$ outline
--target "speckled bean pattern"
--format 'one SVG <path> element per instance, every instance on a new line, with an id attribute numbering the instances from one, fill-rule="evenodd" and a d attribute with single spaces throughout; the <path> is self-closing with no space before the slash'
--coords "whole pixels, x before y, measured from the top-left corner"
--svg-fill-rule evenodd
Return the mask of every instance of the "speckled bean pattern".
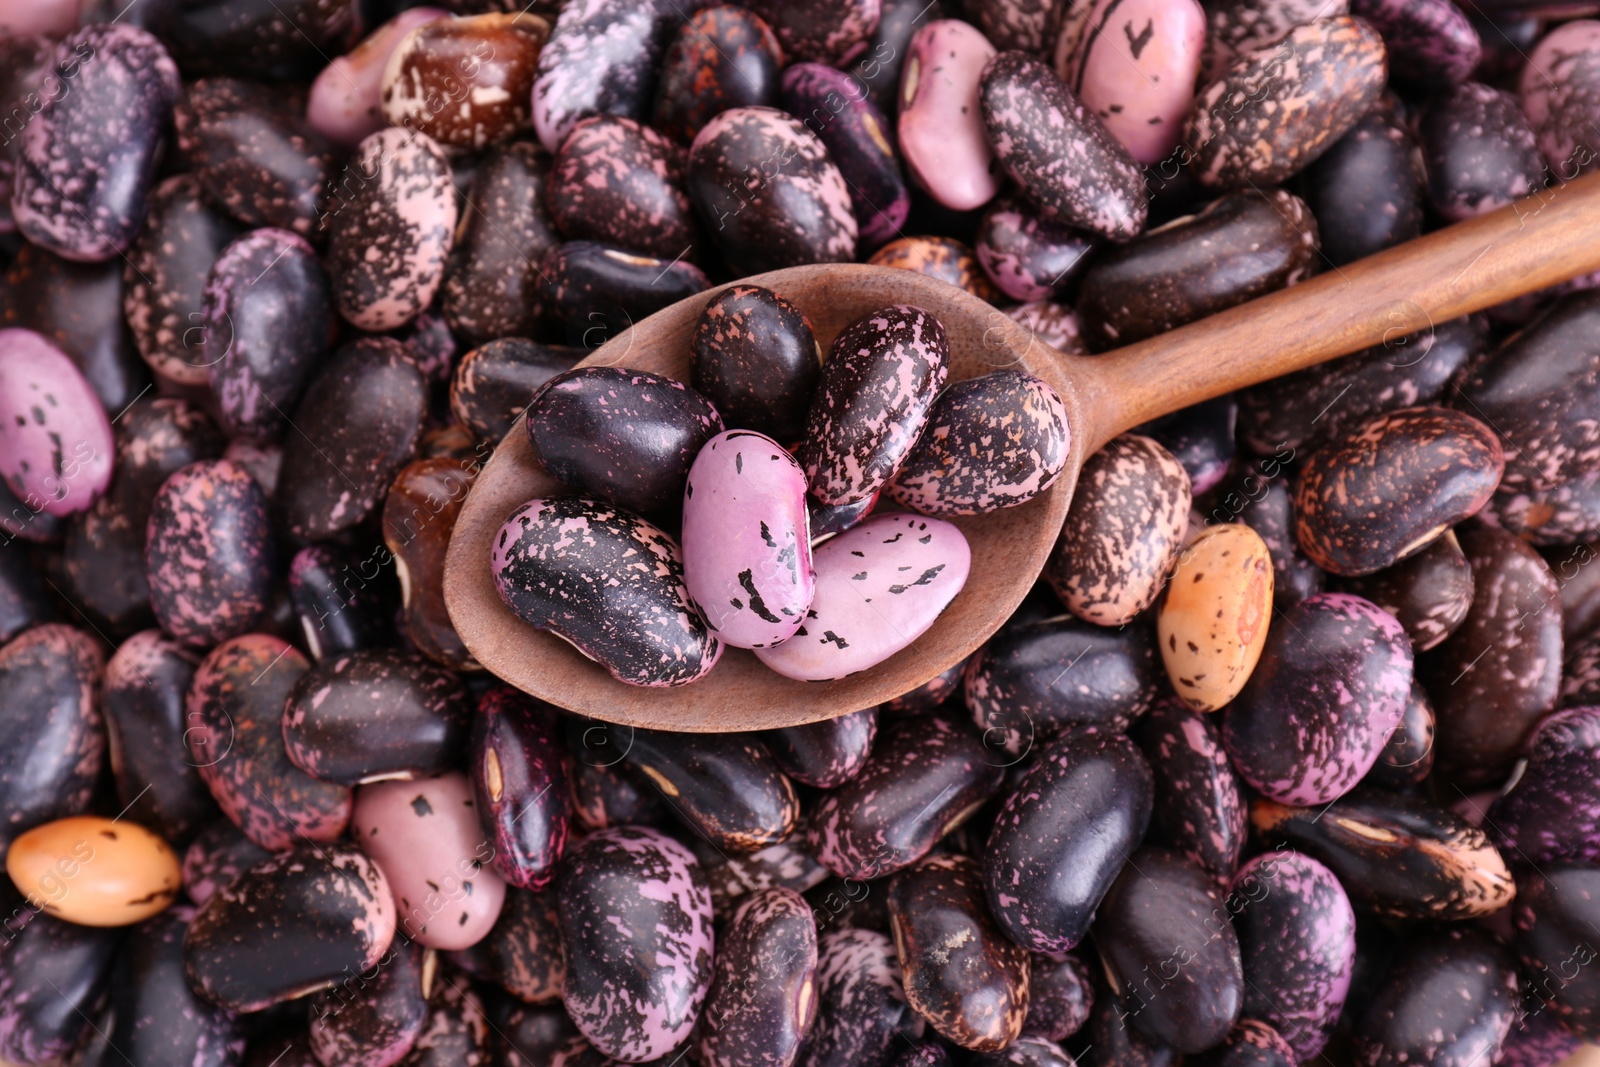
<path id="1" fill-rule="evenodd" d="M 1340 584 L 1344 590 L 1366 598 L 1399 620 L 1411 638 L 1416 651 L 1421 652 L 1436 646 L 1452 633 L 1466 617 L 1473 601 L 1474 585 L 1472 570 L 1453 530 L 1447 530 L 1425 548 L 1401 561 L 1364 577 L 1349 579 Z"/>
<path id="2" fill-rule="evenodd" d="M 228 459 L 195 462 L 170 476 L 157 495 L 148 520 L 145 563 L 152 607 L 164 630 L 187 645 L 204 648 L 252 629 L 265 616 L 272 591 L 274 548 L 265 495 L 244 468 Z"/>
<path id="3" fill-rule="evenodd" d="M 362 524 L 381 506 L 396 475 L 412 457 L 425 424 L 429 386 L 405 347 L 391 337 L 361 337 L 338 350 L 311 380 L 290 421 L 299 431 L 286 436 L 282 476 L 275 496 L 290 533 L 306 539 L 326 538 Z"/>
<path id="4" fill-rule="evenodd" d="M 1401 718 L 1362 784 L 1400 791 L 1427 779 L 1433 768 L 1436 731 L 1436 717 L 1424 689 L 1414 681 Z"/>
<path id="5" fill-rule="evenodd" d="M 1274 627 L 1252 676 L 1228 708 L 1222 730 L 1229 757 L 1243 778 L 1263 795 L 1287 804 L 1312 805 L 1326 803 L 1348 791 L 1368 772 L 1402 715 L 1412 680 L 1413 656 L 1410 641 L 1397 619 L 1362 598 L 1347 594 L 1326 593 L 1307 598 L 1288 612 L 1282 625 Z"/>
<path id="6" fill-rule="evenodd" d="M 205 354 L 206 331 L 193 329 L 201 321 L 191 316 L 202 306 L 205 284 L 214 261 L 237 235 L 237 225 L 202 199 L 200 182 L 192 175 L 179 175 L 164 180 L 149 197 L 145 227 L 128 252 L 123 285 L 123 310 L 141 356 L 159 379 L 180 386 L 201 386 L 207 384 L 211 356 Z"/>
<path id="7" fill-rule="evenodd" d="M 1425 86 L 1451 85 L 1467 80 L 1478 66 L 1483 50 L 1479 35 L 1464 11 L 1446 0 L 1352 0 L 1351 13 L 1368 21 L 1382 35 L 1391 66 L 1397 76 L 1413 83 Z"/>
<path id="8" fill-rule="evenodd" d="M 459 963 L 466 957 L 481 954 L 487 965 L 474 975 L 492 980 L 521 1001 L 531 1003 L 558 1003 L 565 987 L 566 961 L 555 894 L 508 888 L 499 918 L 485 939 L 454 957 Z"/>
<path id="9" fill-rule="evenodd" d="M 1477 82 L 1463 82 L 1435 100 L 1425 112 L 1418 127 L 1427 169 L 1429 200 L 1435 211 L 1448 220 L 1460 220 L 1495 210 L 1544 187 L 1545 166 L 1535 142 L 1536 136 L 1515 95 Z"/>
<path id="10" fill-rule="evenodd" d="M 720 113 L 699 132 L 690 148 L 687 175 L 688 191 L 712 241 L 736 274 L 749 274 L 813 263 L 849 262 L 856 256 L 858 229 L 849 187 L 822 140 L 797 118 L 770 107 L 742 107 Z"/>
<path id="11" fill-rule="evenodd" d="M 1521 73 L 1519 89 L 1523 110 L 1536 131 L 1538 148 L 1557 177 L 1563 180 L 1593 168 L 1597 157 L 1594 132 L 1588 126 L 1600 96 L 1600 63 L 1596 60 L 1600 37 L 1600 25 L 1590 18 L 1562 24 L 1543 36 L 1527 59 Z"/>
<path id="12" fill-rule="evenodd" d="M 185 698 L 199 660 L 196 654 L 157 630 L 144 630 L 123 641 L 106 665 L 102 694 L 112 768 L 125 817 L 170 841 L 185 842 L 212 813 L 210 794 L 189 757 L 182 735 L 189 724 L 185 721 Z"/>
<path id="13" fill-rule="evenodd" d="M 765 20 L 774 30 L 786 56 L 792 61 L 817 62 L 841 67 L 861 52 L 878 27 L 881 10 L 880 0 L 749 0 L 748 6 Z"/>
<path id="14" fill-rule="evenodd" d="M 1028 331 L 1031 338 L 1065 354 L 1086 354 L 1087 350 L 1082 339 L 1080 325 L 1074 310 L 1066 305 L 1047 300 L 1030 302 L 1007 309 L 1005 313 L 1020 327 Z"/>
<path id="15" fill-rule="evenodd" d="M 238 1015 L 203 1002 L 192 989 L 184 972 L 183 940 L 194 915 L 193 908 L 178 906 L 135 927 L 125 942 L 112 976 L 112 1010 L 116 1020 L 107 1037 L 110 1046 L 122 1051 L 130 1063 L 160 1062 L 183 1067 L 204 1067 L 239 1062 L 245 1050 L 245 1029 Z"/>
<path id="16" fill-rule="evenodd" d="M 988 914 L 981 866 L 969 856 L 935 855 L 895 875 L 888 888 L 890 919 L 908 1002 L 942 1035 L 966 1049 L 995 1052 L 1018 1038 L 1028 1008 L 1030 964 L 1028 952 L 1008 939 Z"/>
<path id="17" fill-rule="evenodd" d="M 962 241 L 947 236 L 915 236 L 898 238 L 886 244 L 870 257 L 869 264 L 913 271 L 959 287 L 976 296 L 991 303 L 999 301 L 1002 296 L 986 274 L 973 249 Z"/>
<path id="18" fill-rule="evenodd" d="M 558 740 L 548 707 L 508 687 L 498 687 L 481 697 L 473 720 L 469 751 L 475 800 L 494 849 L 493 866 L 510 885 L 540 890 L 553 878 L 555 867 L 565 848 L 571 820 L 571 802 L 565 750 Z"/>
<path id="19" fill-rule="evenodd" d="M 544 284 L 541 302 L 548 320 L 559 326 L 565 343 L 593 350 L 652 314 L 710 287 L 706 274 L 691 262 L 644 256 L 589 241 L 568 241 L 551 250 L 538 268 Z"/>
<path id="20" fill-rule="evenodd" d="M 711 439 L 698 453 L 685 485 L 682 533 L 685 581 L 694 605 L 708 626 L 730 647 L 759 648 L 777 644 L 793 636 L 804 623 L 815 591 L 808 527 L 805 474 L 789 452 L 771 438 L 746 430 L 729 430 Z"/>
<path id="21" fill-rule="evenodd" d="M 669 801 L 674 814 L 714 847 L 730 852 L 751 852 L 789 839 L 799 821 L 800 805 L 795 789 L 755 735 L 739 733 L 700 734 L 614 727 L 604 733 L 599 727 L 586 731 L 580 759 L 602 760 L 626 748 L 625 764 L 656 786 Z"/>
<path id="22" fill-rule="evenodd" d="M 398 13 L 369 31 L 357 45 L 345 54 L 335 56 L 312 82 L 306 102 L 306 122 L 328 141 L 346 148 L 354 148 L 363 138 L 385 127 L 381 97 L 382 79 L 389 57 L 407 34 L 422 23 L 448 16 L 449 12 L 440 7 L 414 7 Z"/>
<path id="23" fill-rule="evenodd" d="M 1001 198 L 984 213 L 974 240 L 976 255 L 986 274 L 1009 298 L 1021 301 L 1045 300 L 1066 289 L 1081 275 L 1096 242 L 1091 238 L 1070 228 L 1041 219 L 1027 204 L 1010 198 Z"/>
<path id="24" fill-rule="evenodd" d="M 314 249 L 305 239 L 285 229 L 257 229 L 226 246 L 213 265 L 204 288 L 202 310 L 208 381 L 227 428 L 237 436 L 276 437 L 327 350 L 336 328 L 330 284 Z"/>
<path id="25" fill-rule="evenodd" d="M 561 144 L 544 191 L 552 223 L 568 240 L 585 239 L 669 260 L 687 253 L 692 260 L 696 231 L 692 206 L 683 186 L 685 151 L 652 129 L 624 116 L 595 116 L 576 125 Z"/>
<path id="26" fill-rule="evenodd" d="M 737 107 L 774 105 L 778 97 L 784 54 L 776 36 L 762 17 L 746 8 L 729 4 L 705 7 L 692 13 L 675 33 L 661 62 L 652 119 L 653 126 L 677 142 L 688 144 L 717 113 Z"/>
<path id="27" fill-rule="evenodd" d="M 90 634 L 65 625 L 49 623 L 30 629 L 0 649 L 0 684 L 6 693 L 9 711 L 0 727 L 0 842 L 7 846 L 16 834 L 54 819 L 87 811 L 106 749 L 106 735 L 99 694 L 105 656 Z"/>
<path id="28" fill-rule="evenodd" d="M 187 699 L 184 737 L 191 759 L 223 812 L 253 843 L 272 852 L 310 843 L 333 841 L 342 835 L 350 818 L 351 792 L 345 787 L 312 779 L 287 759 L 282 730 L 283 708 L 295 682 L 310 668 L 306 658 L 281 640 L 265 634 L 250 634 L 224 642 L 207 655 L 198 668 Z"/>
<path id="29" fill-rule="evenodd" d="M 1319 19 L 1340 17 L 1349 13 L 1349 0 L 1221 0 L 1207 6 L 1208 30 L 1201 75 L 1203 82 L 1212 82 L 1221 76 L 1238 56 L 1279 43 L 1294 29 Z"/>
<path id="30" fill-rule="evenodd" d="M 1152 770 L 1155 786 L 1149 840 L 1176 851 L 1201 867 L 1221 885 L 1233 879 L 1247 835 L 1247 811 L 1241 783 L 1227 756 L 1216 720 L 1169 697 L 1159 701 L 1138 723 L 1133 734 Z"/>
<path id="31" fill-rule="evenodd" d="M 338 310 L 354 327 L 375 332 L 398 328 L 415 318 L 432 300 L 442 280 L 457 221 L 457 207 L 450 164 L 442 148 L 427 135 L 392 127 L 364 139 L 338 183 L 339 192 L 327 205 L 329 238 L 327 262 Z"/>
<path id="32" fill-rule="evenodd" d="M 69 35 L 55 48 L 54 69 L 71 87 L 48 98 L 35 118 L 22 129 L 11 193 L 11 212 L 20 233 L 37 245 L 71 260 L 98 262 L 124 253 L 142 226 L 147 198 L 155 180 L 162 137 L 179 90 L 178 69 L 160 42 L 149 33 L 132 25 L 94 24 Z"/>
<path id="33" fill-rule="evenodd" d="M 1082 725 L 1122 731 L 1149 708 L 1161 690 L 1162 670 L 1147 625 L 1105 629 L 1069 617 L 1006 626 L 968 660 L 963 686 L 964 701 L 987 744 L 1019 758 L 1065 728 Z"/>
<path id="34" fill-rule="evenodd" d="M 1393 917 L 1431 921 L 1448 921 L 1490 914 L 1509 903 L 1516 890 L 1503 856 L 1478 827 L 1422 798 L 1373 791 L 1342 798 L 1331 805 L 1293 809 L 1259 798 L 1251 806 L 1252 829 L 1270 846 L 1282 843 L 1311 855 L 1332 870 L 1349 895 L 1366 910 Z"/>
<path id="35" fill-rule="evenodd" d="M 1476 930 L 1450 929 L 1422 934 L 1413 940 L 1376 990 L 1369 1006 L 1353 1027 L 1355 1062 L 1362 1067 L 1388 1067 L 1423 1062 L 1440 1067 L 1465 1067 L 1496 1054 L 1518 1015 L 1520 980 L 1512 952 L 1485 933 Z"/>
<path id="36" fill-rule="evenodd" d="M 1356 952 L 1356 916 L 1342 886 L 1332 872 L 1318 861 L 1289 850 L 1260 855 L 1241 868 L 1230 887 L 1233 923 L 1238 931 L 1246 983 L 1244 1013 L 1269 1023 L 1293 1050 L 1293 1062 L 1315 1058 L 1325 1046 L 1343 1007 L 1353 977 Z"/>
<path id="37" fill-rule="evenodd" d="M 1318 219 L 1322 249 L 1329 262 L 1339 267 L 1421 235 L 1427 181 L 1414 134 L 1397 113 L 1380 103 L 1305 170 L 1304 196 Z"/>
<path id="38" fill-rule="evenodd" d="M 335 151 L 307 125 L 292 98 L 269 85 L 227 77 L 207 77 L 189 83 L 173 114 L 178 146 L 208 198 L 245 227 L 270 226 L 311 238 L 325 219 L 324 199 L 349 191 L 350 175 L 334 179 Z"/>
<path id="39" fill-rule="evenodd" d="M 1225 189 L 1276 184 L 1303 167 L 1353 127 L 1368 111 L 1384 89 L 1387 66 L 1382 39 L 1366 22 L 1341 15 L 1298 26 L 1273 45 L 1242 56 L 1199 92 L 1187 119 L 1182 142 L 1185 159 L 1194 161 L 1196 178 L 1207 188 Z"/>
<path id="40" fill-rule="evenodd" d="M 491 562 L 499 595 L 521 619 L 571 642 L 620 680 L 637 685 L 680 685 L 696 680 L 715 666 L 724 646 L 696 615 L 683 579 L 681 551 L 671 537 L 654 525 L 597 500 L 575 497 L 531 501 L 509 517 L 495 539 Z"/>
<path id="41" fill-rule="evenodd" d="M 900 234 L 910 214 L 910 194 L 902 175 L 889 120 L 861 89 L 857 75 L 817 63 L 795 63 L 783 71 L 780 98 L 782 108 L 798 118 L 821 139 L 849 188 L 861 243 L 869 247 L 879 245 Z"/>
<path id="42" fill-rule="evenodd" d="M 1518 859 L 1533 865 L 1563 860 L 1590 862 L 1600 858 L 1600 790 L 1591 772 L 1596 753 L 1600 751 L 1600 707 L 1588 706 L 1565 709 L 1542 720 L 1533 731 L 1526 746 L 1527 766 L 1510 791 L 1494 801 L 1484 824 L 1494 841 Z"/>
<path id="43" fill-rule="evenodd" d="M 1241 523 L 1210 526 L 1184 547 L 1158 610 L 1159 648 L 1176 694 L 1186 703 L 1200 711 L 1214 711 L 1228 704 L 1246 684 L 1269 638 L 1275 574 L 1269 550 L 1256 532 Z"/>
<path id="44" fill-rule="evenodd" d="M 219 817 L 198 833 L 185 851 L 182 862 L 183 883 L 186 894 L 197 907 L 203 905 L 211 896 L 232 882 L 244 871 L 270 855 L 268 851 L 259 847 L 245 837 L 235 824 L 225 817 Z"/>
<path id="45" fill-rule="evenodd" d="M 491 1067 L 491 1027 L 482 1002 L 470 986 L 458 978 L 445 974 L 435 983 L 429 1002 L 429 1015 L 422 1032 L 418 1035 L 411 1054 L 403 1061 L 404 1067 Z"/>
<path id="46" fill-rule="evenodd" d="M 794 1062 L 816 1018 L 817 929 L 810 907 L 795 890 L 776 886 L 748 894 L 734 911 L 717 946 L 714 976 L 701 1017 L 697 1049 L 705 1067 L 783 1067 Z"/>
<path id="47" fill-rule="evenodd" d="M 108 488 L 115 459 L 111 425 L 99 398 L 72 360 L 49 340 L 32 330 L 0 329 L 0 464 L 0 475 L 13 495 L 31 512 L 63 517 L 86 509 Z"/>
<path id="48" fill-rule="evenodd" d="M 0 968 L 0 1055 L 10 1061 L 26 1063 L 62 1062 L 89 1035 L 90 1013 L 97 1014 L 106 999 L 114 957 L 119 947 L 118 931 L 77 925 L 40 914 L 29 921 L 20 931 L 9 932 L 5 965 Z"/>
<path id="49" fill-rule="evenodd" d="M 818 788 L 828 789 L 836 787 L 853 778 L 865 766 L 877 734 L 878 708 L 868 708 L 831 719 L 767 732 L 762 735 L 764 743 L 778 764 L 791 779 Z"/>
<path id="50" fill-rule="evenodd" d="M 523 11 L 516 13 L 489 13 L 426 21 L 409 31 L 396 45 L 386 61 L 381 82 L 381 108 L 390 125 L 421 132 L 447 145 L 476 151 L 530 128 L 530 104 L 535 65 L 550 28 L 543 18 Z"/>
<path id="51" fill-rule="evenodd" d="M 1127 241 L 1143 229 L 1149 207 L 1138 165 L 1098 118 L 1044 63 L 1021 52 L 1007 52 L 995 57 L 984 70 L 980 96 L 982 114 L 997 163 L 1020 186 L 1025 196 L 1037 205 L 1044 217 L 1119 241 Z"/>
<path id="52" fill-rule="evenodd" d="M 819 862 L 840 876 L 860 880 L 878 879 L 913 864 L 1001 788 L 1004 759 L 987 749 L 972 728 L 940 715 L 897 722 L 879 738 L 865 767 L 848 782 L 825 795 L 810 814 L 806 840 Z"/>
<path id="53" fill-rule="evenodd" d="M 991 911 L 1010 939 L 1038 953 L 1071 950 L 1088 933 L 1096 909 L 1148 827 L 1153 803 L 1153 778 L 1150 768 L 1134 744 L 1122 735 L 1085 731 L 1068 733 L 1043 750 L 1002 805 L 988 837 L 985 862 L 985 880 Z"/>
<path id="54" fill-rule="evenodd" d="M 824 932 L 818 940 L 819 959 L 816 985 L 817 1021 L 797 1063 L 801 1067 L 824 1067 L 846 1063 L 862 1067 L 891 1067 L 910 1041 L 914 1046 L 923 1035 L 925 1022 L 907 1004 L 894 944 L 881 932 L 845 926 Z"/>
<path id="55" fill-rule="evenodd" d="M 1071 510 L 1042 575 L 1070 611 L 1081 619 L 1103 626 L 1124 626 L 1154 603 L 1178 557 L 1186 531 L 1192 496 L 1189 475 L 1170 453 L 1148 437 L 1125 433 L 1089 458 L 1078 478 Z"/>
<path id="56" fill-rule="evenodd" d="M 283 732 L 289 759 L 315 778 L 350 786 L 389 777 L 411 777 L 449 769 L 467 738 L 472 709 L 458 676 L 416 655 L 390 649 L 372 649 L 331 657 L 316 665 L 297 681 L 284 709 Z"/>
<path id="57" fill-rule="evenodd" d="M 1473 600 L 1466 617 L 1450 637 L 1418 661 L 1418 674 L 1434 705 L 1438 720 L 1436 760 L 1440 775 L 1463 786 L 1488 785 L 1509 773 L 1534 725 L 1558 704 L 1561 674 L 1562 642 L 1558 583 L 1548 564 L 1524 541 L 1504 531 L 1480 526 L 1463 528 L 1457 535 L 1474 575 Z"/>
<path id="58" fill-rule="evenodd" d="M 389 1067 L 408 1054 L 427 1021 L 427 1002 L 423 992 L 424 950 L 414 942 L 401 938 L 394 940 L 378 960 L 373 971 L 351 983 L 354 988 L 329 990 L 310 1001 L 309 1045 L 318 1060 L 345 1064 L 349 1067 Z"/>
<path id="59" fill-rule="evenodd" d="M 817 587 L 801 626 L 787 641 L 754 650 L 764 664 L 787 677 L 805 681 L 827 681 L 868 669 L 904 650 L 930 629 L 964 586 L 972 566 L 971 548 L 957 526 L 938 520 L 896 513 L 875 516 L 823 543 L 813 555 Z"/>
<path id="60" fill-rule="evenodd" d="M 1059 0 L 993 0 L 979 6 L 977 12 L 977 24 L 987 38 L 999 49 L 1040 52 L 1047 46 L 1060 6 Z"/>
<path id="61" fill-rule="evenodd" d="M 192 984 L 207 1000 L 235 1011 L 257 1011 L 293 997 L 334 986 L 339 980 L 368 971 L 381 960 L 395 937 L 395 912 L 386 880 L 377 865 L 356 847 L 332 844 L 320 847 L 302 847 L 262 860 L 206 901 L 185 936 L 183 960 Z"/>
<path id="62" fill-rule="evenodd" d="M 1533 1010 L 1512 1029 L 1536 1040 L 1514 1062 L 1554 1063 L 1556 1059 L 1532 1060 L 1541 1051 L 1561 1056 L 1558 1034 L 1536 1024 L 1558 1019 L 1572 1039 L 1592 1039 L 1600 1012 L 1600 990 L 1587 966 L 1595 961 L 1591 939 L 1600 891 L 1594 867 L 1565 865 L 1519 870 L 1517 899 L 1513 907 L 1514 946 L 1523 965 L 1524 1011 Z"/>
<path id="63" fill-rule="evenodd" d="M 951 384 L 940 393 L 929 412 L 925 430 L 888 487 L 891 496 L 900 503 L 924 514 L 944 516 L 981 514 L 1026 503 L 1050 488 L 1069 460 L 1071 435 L 1064 405 L 1053 389 L 1042 380 L 1021 371 L 1002 370 Z"/>
<path id="64" fill-rule="evenodd" d="M 663 1056 L 689 1037 L 713 979 L 713 933 L 711 900 L 701 868 L 685 847 L 655 831 L 638 826 L 599 831 L 577 845 L 564 865 L 557 886 L 557 898 L 569 961 L 564 1005 L 587 1039 L 608 1056 L 636 1062 Z"/>
<path id="65" fill-rule="evenodd" d="M 1162 0 L 1100 0 L 1096 3 L 1063 4 L 1060 30 L 1054 45 L 1054 70 L 1140 164 L 1153 164 L 1166 159 L 1179 140 L 1183 120 L 1191 105 L 1206 38 L 1206 13 L 1197 0 L 1167 3 Z"/>
<path id="66" fill-rule="evenodd" d="M 1053 1041 L 1062 1041 L 1080 1031 L 1088 1019 L 1096 995 L 1093 974 L 1086 963 L 1075 954 L 1052 955 L 1033 954 L 1031 958 L 1029 1004 L 1022 1035 L 1040 1037 Z"/>
<path id="67" fill-rule="evenodd" d="M 533 127 L 547 151 L 556 152 L 568 133 L 582 119 L 595 114 L 621 115 L 643 120 L 655 91 L 655 68 L 683 16 L 672 0 L 582 0 L 564 5 L 538 58 L 532 93 Z"/>
<path id="68" fill-rule="evenodd" d="M 732 285 L 706 304 L 691 339 L 691 378 L 693 386 L 713 403 L 729 427 L 761 432 L 785 444 L 804 438 L 807 408 L 821 375 L 821 352 L 808 319 L 796 305 L 773 291 L 757 286 Z"/>
<path id="69" fill-rule="evenodd" d="M 808 474 L 812 495 L 824 504 L 847 504 L 863 499 L 882 487 L 905 461 L 925 427 L 935 399 L 948 377 L 948 342 L 943 325 L 927 311 L 908 305 L 898 305 L 868 314 L 845 328 L 833 342 L 808 418 L 806 438 L 796 456 Z"/>

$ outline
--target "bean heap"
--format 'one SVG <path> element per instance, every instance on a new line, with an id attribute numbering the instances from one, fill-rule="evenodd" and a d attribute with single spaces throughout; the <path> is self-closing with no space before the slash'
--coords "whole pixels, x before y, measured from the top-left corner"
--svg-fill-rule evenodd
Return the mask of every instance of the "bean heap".
<path id="1" fill-rule="evenodd" d="M 733 646 L 792 679 L 836 680 L 907 648 L 959 595 L 973 561 L 962 518 L 1028 503 L 1061 474 L 1073 443 L 1061 397 L 1016 366 L 953 377 L 947 324 L 917 306 L 883 306 L 820 341 L 799 306 L 744 276 L 796 265 L 863 261 L 930 274 L 994 305 L 993 328 L 1084 356 L 1147 339 L 1503 204 L 1534 214 L 1595 163 L 1600 127 L 1600 26 L 1569 4 L 1266 0 L 696 0 L 440 0 L 0 0 L 0 901 L 0 1060 L 20 1066 L 409 1067 L 692 1063 L 710 1067 L 1287 1067 L 1296 1063 L 1551 1067 L 1600 1029 L 1600 279 L 1593 276 L 1424 330 L 1401 292 L 1383 345 L 1148 422 L 1088 457 L 1053 554 L 1023 605 L 970 659 L 884 704 L 806 727 L 718 735 L 636 730 L 574 716 L 502 685 L 475 662 L 444 610 L 444 552 L 473 481 L 507 435 L 565 489 L 515 509 L 486 561 L 509 608 L 642 687 L 693 683 Z M 579 360 L 657 309 L 705 292 L 684 381 Z"/>

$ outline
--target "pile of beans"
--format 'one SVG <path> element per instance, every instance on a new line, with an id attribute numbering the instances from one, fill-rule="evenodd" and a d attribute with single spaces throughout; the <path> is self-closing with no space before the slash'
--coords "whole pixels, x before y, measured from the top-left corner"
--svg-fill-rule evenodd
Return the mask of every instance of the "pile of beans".
<path id="1" fill-rule="evenodd" d="M 578 360 L 660 307 L 769 268 L 863 260 L 933 275 L 995 305 L 994 324 L 1085 355 L 1146 339 L 1502 204 L 1537 213 L 1594 163 L 1600 138 L 1600 26 L 1583 1 L 1456 6 L 1451 0 L 749 0 L 736 6 L 666 0 L 442 0 L 0 0 L 0 679 L 0 1060 L 21 1066 L 460 1067 L 697 1063 L 706 1067 L 1288 1067 L 1291 1063 L 1548 1067 L 1600 1033 L 1600 282 L 1588 277 L 1144 424 L 1088 458 L 1052 557 L 1022 607 L 967 661 L 875 709 L 765 734 L 636 731 L 568 714 L 498 683 L 465 649 L 444 608 L 443 558 L 464 499 L 500 441 L 525 432 L 543 470 L 571 490 L 517 509 L 489 559 L 508 605 L 637 685 L 691 683 L 733 645 L 794 679 L 837 679 L 909 645 L 979 566 L 952 518 L 1025 503 L 1061 473 L 1071 440 L 1059 397 L 1016 367 L 951 381 L 948 328 L 922 307 L 883 307 L 845 329 L 826 353 L 786 294 L 735 283 L 708 297 L 683 382 Z"/>

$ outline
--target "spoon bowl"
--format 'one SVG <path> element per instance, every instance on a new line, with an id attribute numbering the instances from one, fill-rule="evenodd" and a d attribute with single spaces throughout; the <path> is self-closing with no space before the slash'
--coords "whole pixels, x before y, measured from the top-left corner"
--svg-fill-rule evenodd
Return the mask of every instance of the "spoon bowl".
<path id="1" fill-rule="evenodd" d="M 864 314 L 895 303 L 920 306 L 941 320 L 949 338 L 951 383 L 1005 368 L 1023 369 L 1052 385 L 1065 405 L 1071 430 L 1068 466 L 1051 488 L 1023 506 L 954 520 L 972 545 L 972 570 L 966 585 L 928 632 L 896 655 L 864 672 L 828 682 L 797 682 L 770 671 L 748 651 L 728 648 L 708 676 L 679 688 L 643 688 L 622 684 L 564 640 L 524 623 L 500 600 L 490 569 L 490 545 L 506 517 L 530 499 L 570 492 L 540 469 L 520 419 L 484 467 L 460 512 L 447 557 L 444 594 L 457 633 L 482 665 L 518 689 L 571 712 L 644 728 L 705 732 L 760 730 L 805 724 L 865 709 L 915 688 L 967 658 L 1004 623 L 1031 588 L 1056 541 L 1084 460 L 1117 434 L 1171 411 L 1371 346 L 1392 343 L 1443 322 L 1600 269 L 1600 177 L 1600 172 L 1571 182 L 1136 345 L 1094 357 L 1063 355 L 987 303 L 955 287 L 910 271 L 856 264 L 806 265 L 744 279 L 737 284 L 764 286 L 794 302 L 807 315 L 824 352 L 841 329 Z M 619 366 L 689 380 L 690 338 L 702 310 L 726 285 L 697 294 L 647 318 L 600 347 L 578 366 Z"/>

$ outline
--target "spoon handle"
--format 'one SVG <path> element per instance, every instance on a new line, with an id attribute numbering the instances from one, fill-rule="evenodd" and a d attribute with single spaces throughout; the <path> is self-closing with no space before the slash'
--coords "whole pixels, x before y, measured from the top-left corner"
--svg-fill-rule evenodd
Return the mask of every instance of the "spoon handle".
<path id="1" fill-rule="evenodd" d="M 1189 405 L 1375 345 L 1396 343 L 1409 334 L 1600 269 L 1600 172 L 1549 188 L 1494 212 L 1456 224 L 1342 267 L 1332 267 L 1308 281 L 1102 356 L 1075 361 L 1071 370 L 1090 424 L 1087 442 L 1090 452 L 1134 426 Z"/>

